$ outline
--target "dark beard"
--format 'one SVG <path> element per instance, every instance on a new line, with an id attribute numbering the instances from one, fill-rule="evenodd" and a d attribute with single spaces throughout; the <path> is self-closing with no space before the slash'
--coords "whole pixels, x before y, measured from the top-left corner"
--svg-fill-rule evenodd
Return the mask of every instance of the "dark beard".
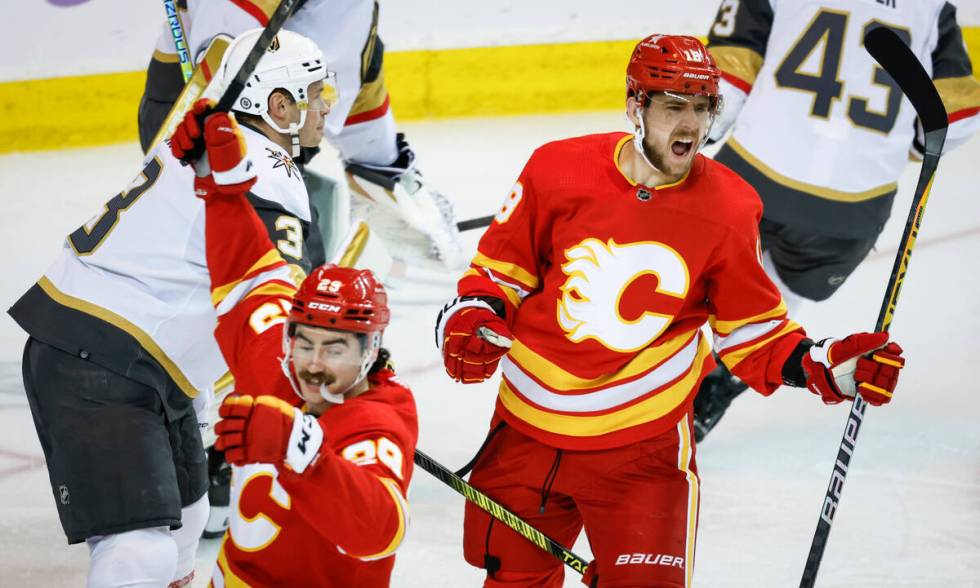
<path id="1" fill-rule="evenodd" d="M 644 153 L 649 161 L 663 174 L 667 174 L 668 172 L 666 168 L 665 158 L 657 154 L 649 147 L 645 137 L 642 143 Z M 684 170 L 672 176 L 671 179 L 678 180 L 688 170 Z M 691 148 L 693 151 L 699 143 L 697 138 L 694 138 Z M 667 151 L 669 151 L 673 140 L 670 141 L 672 142 L 667 144 Z M 691 137 L 679 137 L 676 139 L 686 139 Z"/>
<path id="2" fill-rule="evenodd" d="M 645 140 L 643 142 L 643 151 L 650 163 L 652 163 L 656 169 L 663 173 L 667 173 L 664 158 L 659 154 L 653 151 L 647 144 Z"/>

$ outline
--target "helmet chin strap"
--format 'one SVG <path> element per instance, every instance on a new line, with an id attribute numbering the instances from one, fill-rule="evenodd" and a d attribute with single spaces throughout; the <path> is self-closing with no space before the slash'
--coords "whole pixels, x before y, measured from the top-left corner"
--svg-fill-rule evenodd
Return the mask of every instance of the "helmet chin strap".
<path id="1" fill-rule="evenodd" d="M 649 158 L 646 153 L 643 143 L 645 136 L 645 127 L 643 117 L 643 108 L 638 106 L 635 112 L 639 121 L 639 125 L 634 126 L 633 140 L 632 142 L 635 149 L 645 163 L 658 173 L 663 173 Z"/>
<path id="2" fill-rule="evenodd" d="M 636 113 L 639 124 L 634 126 L 633 141 L 633 146 L 646 164 L 659 173 L 663 173 L 649 158 L 646 153 L 643 143 L 645 136 L 645 127 L 642 107 L 637 106 Z M 718 105 L 710 115 L 710 119 L 708 124 L 695 151 L 700 151 L 709 139 L 710 133 L 716 120 L 722 106 L 721 97 L 717 97 Z M 687 101 L 685 97 L 669 92 L 665 92 L 665 94 Z"/>
<path id="3" fill-rule="evenodd" d="M 370 343 L 366 351 L 357 377 L 347 387 L 335 393 L 329 391 L 327 384 L 321 384 L 319 391 L 322 398 L 328 402 L 339 404 L 345 403 L 346 393 L 359 384 L 365 379 L 376 357 L 372 351 L 380 348 L 381 340 L 381 334 L 376 332 L 370 334 Z M 284 333 L 284 354 L 280 362 L 281 368 L 295 393 L 301 398 L 305 400 L 301 391 L 297 376 L 294 372 L 291 359 L 291 348 L 285 330 Z"/>
<path id="4" fill-rule="evenodd" d="M 269 116 L 268 111 L 262 113 L 260 117 L 265 121 L 274 129 L 279 132 L 290 136 L 291 148 L 290 152 L 292 157 L 299 157 L 301 152 L 300 147 L 299 129 L 304 125 L 307 113 L 307 111 L 301 109 L 299 123 L 291 122 L 286 130 L 281 127 Z"/>

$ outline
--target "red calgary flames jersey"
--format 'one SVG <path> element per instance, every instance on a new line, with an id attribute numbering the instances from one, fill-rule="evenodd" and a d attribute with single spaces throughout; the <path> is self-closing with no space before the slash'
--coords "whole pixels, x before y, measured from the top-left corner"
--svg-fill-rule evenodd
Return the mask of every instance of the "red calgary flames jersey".
<path id="1" fill-rule="evenodd" d="M 251 464 L 233 469 L 230 527 L 224 538 L 211 582 L 214 587 L 272 586 L 369 587 L 388 586 L 396 549 L 404 536 L 408 513 L 405 497 L 413 469 L 413 456 L 418 434 L 416 410 L 411 392 L 397 381 L 389 369 L 370 376 L 370 390 L 328 410 L 317 419 L 326 435 L 317 460 L 301 474 L 272 464 Z M 215 336 L 236 383 L 236 392 L 255 395 L 271 394 L 298 405 L 301 401 L 292 389 L 281 368 L 283 330 L 295 287 L 288 270 L 244 196 L 213 195 L 206 200 L 206 243 L 213 303 L 219 316 Z"/>
<path id="2" fill-rule="evenodd" d="M 596 449 L 620 446 L 664 432 L 685 416 L 702 377 L 713 368 L 712 345 L 702 327 L 707 323 L 714 332 L 714 348 L 732 372 L 759 391 L 769 395 L 780 383 L 783 362 L 804 334 L 801 327 L 788 319 L 780 293 L 763 271 L 758 226 L 762 208 L 756 192 L 731 170 L 698 154 L 688 175 L 674 184 L 654 188 L 633 184 L 618 167 L 619 150 L 632 147 L 630 134 L 610 133 L 563 140 L 545 145 L 534 152 L 501 211 L 481 240 L 472 265 L 459 282 L 459 295 L 490 295 L 506 300 L 508 323 L 514 335 L 513 346 L 501 363 L 502 377 L 496 411 L 509 424 L 546 444 L 569 449 Z"/>
<path id="3" fill-rule="evenodd" d="M 252 464 L 234 468 L 232 486 L 232 510 L 212 580 L 214 586 L 249 586 L 388 587 L 394 560 L 393 555 L 406 531 L 408 510 L 405 498 L 412 471 L 412 458 L 417 437 L 415 406 L 410 393 L 386 370 L 372 377 L 370 391 L 328 410 L 318 419 L 325 432 L 325 444 L 317 461 L 302 474 L 268 464 Z"/>

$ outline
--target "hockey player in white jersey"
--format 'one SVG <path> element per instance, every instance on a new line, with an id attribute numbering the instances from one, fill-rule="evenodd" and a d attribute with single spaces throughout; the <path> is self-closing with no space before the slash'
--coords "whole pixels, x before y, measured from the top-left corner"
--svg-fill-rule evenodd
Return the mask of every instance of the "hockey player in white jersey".
<path id="1" fill-rule="evenodd" d="M 227 370 L 213 334 L 216 324 L 206 260 L 204 205 L 194 194 L 195 171 L 171 155 L 171 145 L 162 144 L 148 154 L 141 174 L 124 190 L 109 200 L 100 214 L 68 235 L 60 256 L 8 312 L 29 334 L 23 362 L 25 388 L 46 460 L 55 502 L 69 543 L 87 542 L 90 550 L 89 586 L 158 586 L 190 584 L 196 548 L 208 512 L 205 456 L 196 414 L 207 399 L 209 386 Z M 308 265 L 302 224 L 310 220 L 308 195 L 290 154 L 292 144 L 315 145 L 322 139 L 324 120 L 336 91 L 318 46 L 299 34 L 283 31 L 273 40 L 235 105 L 246 139 L 258 179 L 248 192 L 250 200 L 272 229 L 279 254 L 298 267 Z M 257 29 L 243 34 L 230 45 L 221 67 L 222 80 L 231 81 L 261 32 Z M 218 184 L 240 183 L 233 171 L 214 175 Z M 187 150 L 194 142 L 179 134 L 171 140 Z M 188 117 L 201 113 L 206 104 L 201 102 Z M 279 269 L 288 279 L 296 270 Z"/>
<path id="2" fill-rule="evenodd" d="M 328 245 L 327 256 L 335 258 L 346 234 L 353 232 L 350 222 L 352 204 L 354 218 L 366 220 L 375 237 L 387 245 L 382 249 L 369 247 L 370 256 L 359 265 L 390 264 L 391 257 L 432 269 L 460 269 L 465 263 L 450 200 L 430 187 L 416 168 L 415 154 L 402 133 L 397 133 L 383 71 L 384 46 L 377 32 L 379 3 L 372 0 L 301 0 L 284 27 L 313 39 L 323 49 L 329 69 L 336 72 L 341 98 L 326 120 L 326 137 L 344 161 L 351 202 L 347 204 L 347 188 L 337 187 L 344 199 L 339 205 L 336 197 L 314 195 L 314 199 L 322 207 L 324 238 Z M 201 2 L 197 0 L 177 0 L 192 59 L 200 59 L 209 42 L 219 34 L 233 35 L 257 26 L 264 26 L 279 3 L 275 0 L 248 0 Z M 183 86 L 178 59 L 169 25 L 165 25 L 151 59 L 139 116 L 141 141 L 145 150 Z M 305 170 L 311 187 L 334 184 L 310 170 Z M 298 163 L 307 163 L 317 149 L 305 149 Z M 377 253 L 386 257 L 382 262 L 372 256 Z"/>
<path id="3" fill-rule="evenodd" d="M 947 151 L 963 143 L 980 128 L 980 85 L 974 77 L 953 4 L 944 0 L 723 0 L 709 32 L 709 48 L 721 70 L 724 111 L 712 130 L 711 139 L 716 141 L 733 131 L 715 158 L 741 175 L 759 192 L 764 204 L 761 232 L 764 264 L 771 278 L 779 285 L 792 317 L 806 300 L 821 301 L 830 297 L 869 253 L 890 214 L 898 180 L 910 156 L 921 158 L 923 132 L 912 107 L 895 83 L 862 47 L 862 38 L 871 27 L 888 26 L 906 41 L 932 76 L 950 118 L 945 147 Z M 746 388 L 721 367 L 705 378 L 695 402 L 695 430 L 699 440 L 715 426 L 733 398 Z"/>

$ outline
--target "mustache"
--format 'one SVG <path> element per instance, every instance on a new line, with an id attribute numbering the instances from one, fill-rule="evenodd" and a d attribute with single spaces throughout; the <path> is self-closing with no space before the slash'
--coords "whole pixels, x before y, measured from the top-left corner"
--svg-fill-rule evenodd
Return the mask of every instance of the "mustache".
<path id="1" fill-rule="evenodd" d="M 298 376 L 301 380 L 309 384 L 317 386 L 326 385 L 328 386 L 332 384 L 336 381 L 336 376 L 327 372 L 321 372 L 313 373 L 306 370 L 300 370 Z"/>

